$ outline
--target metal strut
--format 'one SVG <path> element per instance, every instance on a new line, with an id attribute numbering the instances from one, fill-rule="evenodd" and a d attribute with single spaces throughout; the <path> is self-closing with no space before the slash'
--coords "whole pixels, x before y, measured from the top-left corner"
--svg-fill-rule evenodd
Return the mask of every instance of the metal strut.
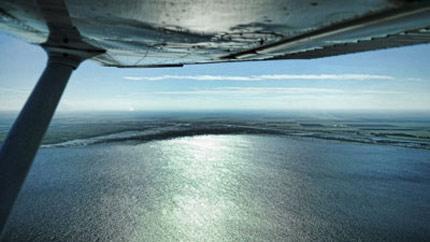
<path id="1" fill-rule="evenodd" d="M 49 124 L 72 72 L 79 63 L 68 63 L 66 58 L 59 56 L 54 56 L 50 55 L 48 61 L 47 65 L 43 73 L 15 122 L 6 139 L 0 152 L 0 228 L 3 229 L 6 223 L 9 214 L 12 209 L 13 205 L 32 163 L 41 141 Z"/>
<path id="2" fill-rule="evenodd" d="M 1 240 L 7 220 L 22 186 L 29 171 L 33 160 L 35 156 L 68 81 L 74 69 L 76 69 L 82 61 L 105 52 L 103 50 L 95 47 L 83 41 L 79 32 L 72 24 L 71 20 L 64 1 L 58 0 L 36 0 L 42 14 L 46 21 L 49 31 L 48 39 L 42 46 L 48 54 L 48 59 L 47 66 L 11 129 L 0 151 L 0 240 Z"/>

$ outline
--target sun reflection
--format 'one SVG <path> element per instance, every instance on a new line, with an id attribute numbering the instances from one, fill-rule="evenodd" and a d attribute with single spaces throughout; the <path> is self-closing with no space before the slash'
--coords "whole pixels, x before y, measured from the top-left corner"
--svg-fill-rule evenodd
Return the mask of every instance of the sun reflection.
<path id="1" fill-rule="evenodd" d="M 244 169 L 234 157 L 237 146 L 243 145 L 246 138 L 229 135 L 209 135 L 180 138 L 168 141 L 168 144 L 162 145 L 160 150 L 163 164 L 163 173 L 168 174 L 162 184 L 155 185 L 160 191 L 158 201 L 151 213 L 154 217 L 142 217 L 140 222 L 142 230 L 136 231 L 135 238 L 141 238 L 148 235 L 146 231 L 150 230 L 152 235 L 168 236 L 174 240 L 187 241 L 214 241 L 228 237 L 229 229 L 227 222 L 238 218 L 238 203 L 231 191 L 237 191 L 238 182 L 233 170 L 238 169 Z M 148 229 L 151 224 L 157 224 L 161 227 Z M 149 224 L 148 219 L 153 221 Z"/>
<path id="2" fill-rule="evenodd" d="M 200 136 L 191 138 L 177 139 L 176 144 L 181 148 L 178 154 L 182 158 L 174 160 L 176 169 L 184 179 L 184 183 L 173 198 L 175 206 L 172 212 L 172 219 L 175 221 L 177 228 L 191 240 L 197 240 L 205 238 L 218 238 L 223 232 L 224 225 L 222 221 L 226 219 L 229 215 L 229 211 L 234 207 L 234 203 L 224 194 L 225 183 L 223 183 L 223 167 L 231 165 L 228 158 L 230 152 L 232 152 L 230 140 L 219 136 Z"/>
<path id="3" fill-rule="evenodd" d="M 182 141 L 183 147 L 183 159 L 180 159 L 181 163 L 181 169 L 187 177 L 194 179 L 203 179 L 203 182 L 213 182 L 213 179 L 216 179 L 219 172 L 217 168 L 224 166 L 228 162 L 223 155 L 227 153 L 229 148 L 225 140 L 215 136 L 200 136 L 187 139 Z"/>
<path id="4" fill-rule="evenodd" d="M 190 146 L 197 148 L 201 151 L 216 151 L 220 149 L 226 145 L 226 139 L 221 138 L 213 135 L 205 135 L 203 136 L 198 136 L 190 138 L 186 138 L 186 139 L 185 143 Z"/>

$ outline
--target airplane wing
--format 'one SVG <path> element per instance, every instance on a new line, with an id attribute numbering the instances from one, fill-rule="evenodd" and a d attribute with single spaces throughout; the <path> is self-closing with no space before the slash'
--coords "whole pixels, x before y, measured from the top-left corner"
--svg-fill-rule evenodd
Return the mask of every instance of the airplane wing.
<path id="1" fill-rule="evenodd" d="M 80 33 L 83 41 L 107 52 L 91 58 L 106 66 L 125 67 L 162 67 L 209 63 L 258 60 L 301 59 L 315 58 L 417 44 L 430 43 L 430 1 L 374 0 L 327 1 L 319 0 L 260 0 L 256 1 L 236 0 L 118 0 L 66 0 L 64 2 L 70 15 L 70 20 Z M 40 44 L 47 41 L 49 33 L 46 17 L 41 10 L 43 3 L 49 4 L 51 1 L 3 0 L 0 3 L 0 29 L 33 43 Z M 56 12 L 55 6 L 50 10 Z"/>

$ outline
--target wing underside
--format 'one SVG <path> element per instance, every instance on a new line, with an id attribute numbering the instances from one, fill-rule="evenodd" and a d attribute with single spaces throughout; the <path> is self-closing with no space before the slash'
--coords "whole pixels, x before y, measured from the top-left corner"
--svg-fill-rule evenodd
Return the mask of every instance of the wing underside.
<path id="1" fill-rule="evenodd" d="M 375 0 L 371 1 L 335 1 L 279 0 L 241 1 L 222 0 L 218 1 L 204 0 L 166 0 L 152 1 L 126 0 L 122 1 L 110 0 L 101 1 L 93 0 L 64 0 L 70 15 L 71 22 L 79 31 L 84 41 L 98 48 L 106 50 L 104 54 L 92 58 L 105 66 L 128 67 L 162 67 L 209 63 L 257 60 L 302 59 L 317 58 L 380 49 L 427 43 L 430 43 L 430 1 Z M 50 1 L 3 0 L 0 4 L 0 29 L 33 43 L 40 44 L 46 41 L 49 33 L 45 18 L 39 11 Z"/>

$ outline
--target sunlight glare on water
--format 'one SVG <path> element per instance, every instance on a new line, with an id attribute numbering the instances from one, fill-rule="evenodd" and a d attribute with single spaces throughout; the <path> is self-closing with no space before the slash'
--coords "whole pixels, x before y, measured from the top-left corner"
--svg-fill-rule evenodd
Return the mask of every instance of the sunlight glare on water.
<path id="1" fill-rule="evenodd" d="M 430 234 L 430 229 L 428 225 L 430 197 L 426 192 L 430 186 L 428 176 L 430 151 L 377 145 L 368 145 L 266 135 L 206 135 L 136 144 L 115 144 L 97 145 L 80 148 L 54 148 L 42 149 L 36 160 L 12 215 L 5 236 L 10 241 L 48 241 L 52 240 L 73 241 L 287 241 L 346 240 L 353 238 L 360 240 L 397 240 L 410 241 L 421 240 Z"/>
<path id="2" fill-rule="evenodd" d="M 214 239 L 226 237 L 224 221 L 230 216 L 234 214 L 235 206 L 234 201 L 225 194 L 226 182 L 229 186 L 234 185 L 235 181 L 226 176 L 225 172 L 228 171 L 233 164 L 229 156 L 234 153 L 235 148 L 232 144 L 232 140 L 214 136 L 201 136 L 190 139 L 178 139 L 170 141 L 172 145 L 161 147 L 162 153 L 167 153 L 171 156 L 173 155 L 176 159 L 170 159 L 166 167 L 174 173 L 179 182 L 175 191 L 171 198 L 162 209 L 164 216 L 170 221 L 166 222 L 172 224 L 178 234 L 185 236 L 185 240 L 194 241 L 211 238 Z M 243 143 L 246 137 L 240 138 L 235 142 Z"/>

